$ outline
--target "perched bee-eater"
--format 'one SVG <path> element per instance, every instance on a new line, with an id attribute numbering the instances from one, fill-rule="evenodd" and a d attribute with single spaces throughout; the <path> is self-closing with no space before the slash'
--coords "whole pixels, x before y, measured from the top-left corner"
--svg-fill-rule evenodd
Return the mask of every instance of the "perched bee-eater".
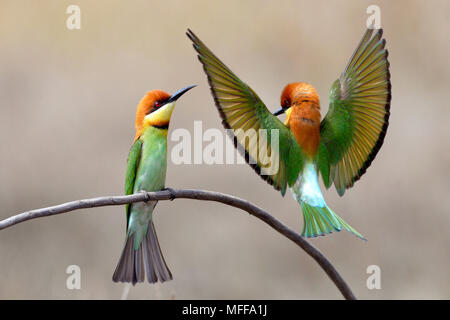
<path id="1" fill-rule="evenodd" d="M 216 105 L 226 129 L 234 129 L 234 142 L 243 152 L 246 160 L 259 175 L 284 195 L 288 186 L 291 190 L 296 201 L 300 203 L 303 213 L 303 237 L 314 237 L 345 229 L 363 239 L 361 235 L 328 207 L 320 190 L 318 178 L 319 172 L 327 189 L 333 182 L 340 196 L 364 174 L 382 145 L 388 126 L 391 92 L 388 56 L 381 30 L 368 29 L 357 47 L 340 78 L 333 83 L 329 95 L 330 104 L 328 112 L 321 121 L 319 97 L 314 87 L 307 83 L 302 82 L 290 83 L 283 90 L 281 96 L 281 108 L 272 115 L 255 92 L 220 61 L 192 31 L 188 30 L 187 35 L 191 40 L 206 73 Z M 263 139 L 260 129 L 265 129 L 267 152 L 278 165 L 277 173 L 268 172 L 268 166 L 258 158 L 260 143 L 250 143 L 245 131 L 253 128 L 258 140 Z M 271 148 L 271 129 L 278 129 L 279 149 Z M 286 112 L 286 118 L 284 125 L 276 116 Z"/>
<path id="2" fill-rule="evenodd" d="M 150 91 L 142 99 L 137 107 L 135 124 L 136 134 L 128 157 L 125 184 L 125 194 L 131 194 L 143 191 L 158 191 L 165 188 L 165 184 L 167 164 L 167 136 L 169 124 L 177 99 L 195 86 L 189 86 L 171 95 L 159 90 Z M 113 276 L 113 282 L 130 282 L 134 284 L 144 281 L 144 275 L 146 272 L 148 282 L 153 283 L 159 281 L 163 282 L 172 279 L 172 275 L 167 266 L 161 251 L 153 222 L 153 211 L 158 201 L 149 201 L 130 204 L 126 205 L 127 227 L 126 241 L 120 259 Z"/>

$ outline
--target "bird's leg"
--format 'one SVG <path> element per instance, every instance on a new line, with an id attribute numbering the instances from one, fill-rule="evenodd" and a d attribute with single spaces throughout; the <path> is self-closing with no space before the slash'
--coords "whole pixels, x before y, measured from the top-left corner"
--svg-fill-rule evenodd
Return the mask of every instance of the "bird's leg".
<path id="1" fill-rule="evenodd" d="M 169 191 L 170 193 L 170 200 L 173 201 L 176 197 L 174 189 L 173 189 L 169 187 L 164 187 L 166 188 L 162 189 L 162 191 Z"/>

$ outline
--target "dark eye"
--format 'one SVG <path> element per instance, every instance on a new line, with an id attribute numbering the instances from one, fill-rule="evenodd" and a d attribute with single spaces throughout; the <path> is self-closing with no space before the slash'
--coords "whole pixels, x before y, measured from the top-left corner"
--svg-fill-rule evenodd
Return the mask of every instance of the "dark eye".
<path id="1" fill-rule="evenodd" d="M 157 101 L 154 103 L 154 107 L 157 108 L 161 107 L 160 106 L 160 102 L 158 101 Z"/>
<path id="2" fill-rule="evenodd" d="M 288 108 L 289 106 L 289 100 L 287 99 L 285 99 L 283 105 L 283 107 Z"/>

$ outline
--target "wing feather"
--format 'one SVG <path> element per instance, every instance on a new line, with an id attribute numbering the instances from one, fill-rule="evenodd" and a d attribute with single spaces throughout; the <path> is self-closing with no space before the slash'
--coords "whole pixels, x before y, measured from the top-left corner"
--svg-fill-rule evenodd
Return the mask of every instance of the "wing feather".
<path id="1" fill-rule="evenodd" d="M 133 193 L 137 170 L 138 169 L 141 156 L 142 145 L 143 143 L 141 139 L 137 139 L 132 146 L 129 153 L 127 161 L 127 165 L 125 183 L 125 196 Z M 130 204 L 126 204 L 127 226 L 128 227 L 129 216 L 130 212 Z"/>
<path id="2" fill-rule="evenodd" d="M 284 195 L 287 185 L 291 185 L 295 182 L 303 162 L 302 153 L 292 134 L 280 120 L 271 114 L 267 108 L 254 91 L 237 77 L 233 72 L 216 57 L 192 31 L 188 30 L 187 35 L 191 40 L 205 71 L 216 106 L 222 119 L 222 123 L 225 128 L 234 130 L 233 138 L 235 146 L 241 153 L 249 165 L 265 180 Z M 279 140 L 279 147 L 276 151 L 272 144 L 272 129 L 278 130 Z M 275 173 L 271 169 L 274 165 L 279 169 Z M 267 152 L 262 152 L 263 146 L 267 146 Z M 266 134 L 261 134 L 260 129 L 266 130 Z"/>
<path id="3" fill-rule="evenodd" d="M 329 168 L 324 165 L 320 166 L 325 185 L 329 187 L 333 181 L 339 195 L 343 195 L 346 189 L 350 188 L 366 171 L 382 146 L 388 125 L 390 112 L 391 90 L 388 56 L 388 52 L 385 48 L 386 42 L 382 37 L 382 30 L 380 29 L 373 33 L 373 29 L 368 29 L 349 61 L 345 70 L 339 79 L 335 81 L 330 91 L 330 108 L 321 124 L 321 142 L 325 147 L 326 152 L 321 154 L 322 159 L 327 156 Z"/>

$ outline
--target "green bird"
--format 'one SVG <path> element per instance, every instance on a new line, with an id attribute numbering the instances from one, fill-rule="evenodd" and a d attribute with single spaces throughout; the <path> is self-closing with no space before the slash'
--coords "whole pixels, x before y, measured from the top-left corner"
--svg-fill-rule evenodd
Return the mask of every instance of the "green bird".
<path id="1" fill-rule="evenodd" d="M 171 95 L 159 90 L 150 91 L 142 98 L 137 108 L 135 125 L 136 129 L 136 134 L 128 157 L 125 184 L 125 194 L 127 195 L 143 191 L 159 191 L 165 188 L 167 164 L 167 139 L 168 127 L 175 104 L 178 98 L 195 86 L 189 86 Z M 158 281 L 164 282 L 172 279 L 172 274 L 167 266 L 161 251 L 153 222 L 153 211 L 158 201 L 148 201 L 135 203 L 126 205 L 127 229 L 125 245 L 113 276 L 113 282 L 130 282 L 134 285 L 138 282 L 143 282 L 146 272 L 148 283 L 154 283 Z"/>
<path id="2" fill-rule="evenodd" d="M 332 85 L 329 95 L 330 104 L 328 112 L 321 121 L 319 96 L 312 85 L 302 82 L 289 83 L 284 89 L 281 96 L 281 108 L 272 114 L 254 91 L 242 81 L 223 63 L 208 48 L 189 28 L 187 34 L 191 40 L 208 79 L 213 97 L 225 128 L 233 129 L 235 146 L 240 150 L 256 173 L 269 183 L 284 196 L 287 188 L 290 188 L 295 200 L 299 202 L 303 213 L 303 237 L 314 237 L 345 229 L 364 240 L 363 236 L 330 209 L 324 199 L 319 186 L 319 173 L 327 189 L 333 182 L 340 197 L 364 174 L 382 145 L 388 125 L 391 96 L 391 89 L 388 56 L 381 30 L 368 29 L 365 33 L 342 74 Z M 286 119 L 283 124 L 276 116 L 286 112 Z M 277 137 L 278 147 L 272 144 L 272 136 Z"/>

